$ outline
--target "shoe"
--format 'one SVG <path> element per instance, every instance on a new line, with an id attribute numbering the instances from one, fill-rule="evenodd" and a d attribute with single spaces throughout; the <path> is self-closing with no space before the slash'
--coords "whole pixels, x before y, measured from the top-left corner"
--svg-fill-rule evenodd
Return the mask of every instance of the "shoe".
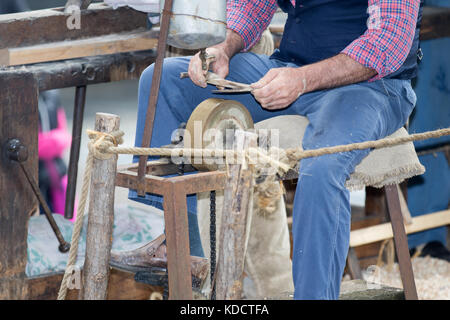
<path id="1" fill-rule="evenodd" d="M 427 243 L 422 249 L 419 255 L 418 256 L 420 257 L 424 257 L 428 256 L 439 259 L 445 260 L 449 262 L 450 262 L 450 250 L 447 249 L 441 242 L 437 241 L 434 241 Z M 410 250 L 410 253 L 412 257 L 416 252 L 416 248 Z"/>
<path id="2" fill-rule="evenodd" d="M 165 244 L 165 235 L 163 234 L 145 245 L 135 250 L 124 252 L 117 252 L 111 251 L 110 266 L 119 269 L 132 272 L 148 271 L 154 268 L 163 269 L 167 269 L 167 248 Z M 208 273 L 209 265 L 208 259 L 195 256 L 191 256 L 191 275 L 203 282 L 206 278 Z"/>

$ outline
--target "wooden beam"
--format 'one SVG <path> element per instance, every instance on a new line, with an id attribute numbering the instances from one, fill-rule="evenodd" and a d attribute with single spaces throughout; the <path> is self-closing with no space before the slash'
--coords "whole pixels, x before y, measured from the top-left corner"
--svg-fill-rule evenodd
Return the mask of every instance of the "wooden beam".
<path id="1" fill-rule="evenodd" d="M 72 59 L 76 58 L 111 54 L 134 51 L 149 50 L 156 48 L 157 42 L 157 34 L 153 31 L 142 31 L 122 34 L 115 34 L 79 40 L 55 42 L 51 43 L 24 47 L 0 49 L 0 66 L 11 66 L 53 61 Z"/>
<path id="2" fill-rule="evenodd" d="M 38 91 L 36 81 L 31 73 L 22 73 L 0 78 L 0 209 L 0 300 L 9 299 L 24 299 L 27 294 L 27 287 L 25 281 L 25 268 L 27 261 L 27 244 L 28 220 L 30 216 L 38 207 L 37 201 L 26 178 L 20 168 L 18 163 L 11 160 L 5 154 L 5 146 L 8 140 L 14 138 L 19 139 L 28 150 L 28 159 L 23 163 L 36 182 L 38 178 L 38 153 L 37 149 L 38 117 Z"/>
<path id="3" fill-rule="evenodd" d="M 134 280 L 134 273 L 125 272 L 112 268 L 110 273 L 107 300 L 148 300 L 152 292 L 162 292 L 162 288 L 139 283 Z M 26 283 L 29 290 L 26 299 L 29 300 L 56 300 L 63 276 L 63 273 L 55 273 L 36 277 L 26 278 Z M 66 300 L 78 300 L 79 290 L 69 290 L 67 294 Z"/>
<path id="4" fill-rule="evenodd" d="M 384 223 L 379 225 L 351 231 L 350 238 L 350 247 L 355 247 L 392 238 L 393 238 L 393 234 L 390 221 L 389 223 Z M 406 234 L 410 234 L 450 224 L 450 210 L 445 210 L 412 218 L 412 223 L 406 226 L 405 224 Z"/>
<path id="5" fill-rule="evenodd" d="M 170 184 L 165 188 L 164 201 L 163 205 L 164 209 L 165 232 L 167 249 L 167 268 L 168 274 L 169 296 L 169 300 L 192 300 L 191 257 L 190 259 L 189 230 L 187 214 L 186 194 L 182 184 Z"/>
<path id="6" fill-rule="evenodd" d="M 80 58 L 64 61 L 41 63 L 25 66 L 0 68 L 0 78 L 6 78 L 31 73 L 36 79 L 40 91 L 53 89 L 86 85 L 116 81 L 138 79 L 143 70 L 153 63 L 155 58 L 155 52 L 152 50 L 148 51 L 143 51 L 113 54 L 109 55 Z"/>
<path id="7" fill-rule="evenodd" d="M 96 3 L 90 5 L 88 10 L 80 10 L 80 28 L 69 29 L 67 22 L 71 15 L 64 13 L 64 7 L 0 15 L 0 48 L 20 47 L 59 41 L 81 39 L 87 37 L 101 36 L 116 33 L 131 31 L 147 27 L 147 14 L 126 7 L 122 7 L 115 10 L 104 3 Z"/>

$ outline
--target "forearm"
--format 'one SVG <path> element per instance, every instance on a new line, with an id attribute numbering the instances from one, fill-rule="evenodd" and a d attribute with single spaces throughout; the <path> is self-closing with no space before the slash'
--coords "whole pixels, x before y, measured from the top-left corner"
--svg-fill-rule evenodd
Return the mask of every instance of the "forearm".
<path id="1" fill-rule="evenodd" d="M 303 70 L 299 74 L 305 78 L 305 91 L 304 93 L 313 91 L 338 87 L 368 80 L 374 77 L 378 73 L 373 69 L 366 67 L 344 54 L 339 54 L 331 58 L 309 65 L 299 68 Z"/>
<path id="2" fill-rule="evenodd" d="M 230 60 L 236 53 L 237 53 L 243 50 L 244 46 L 245 46 L 244 42 L 242 38 L 239 34 L 234 31 L 230 29 L 227 29 L 227 35 L 225 41 L 221 43 L 214 46 L 212 46 L 220 50 L 223 50 Z"/>
<path id="3" fill-rule="evenodd" d="M 312 64 L 301 67 L 295 67 L 273 68 L 261 79 L 257 82 L 252 84 L 253 94 L 256 100 L 260 103 L 263 108 L 273 110 L 281 109 L 287 107 L 301 95 L 313 91 L 338 87 L 371 79 L 377 72 L 370 68 L 366 67 L 344 54 L 338 54 L 337 56 Z"/>

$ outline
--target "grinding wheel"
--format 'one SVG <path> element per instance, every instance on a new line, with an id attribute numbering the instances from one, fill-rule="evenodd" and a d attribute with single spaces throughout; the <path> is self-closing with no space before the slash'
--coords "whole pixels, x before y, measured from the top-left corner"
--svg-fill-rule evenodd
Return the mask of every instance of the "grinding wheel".
<path id="1" fill-rule="evenodd" d="M 211 98 L 204 101 L 197 106 L 191 115 L 187 123 L 186 128 L 190 135 L 191 139 L 185 139 L 185 147 L 196 148 L 231 148 L 233 144 L 233 136 L 232 132 L 236 130 L 248 130 L 254 128 L 253 120 L 248 110 L 240 103 L 233 100 L 215 99 Z M 192 165 L 198 170 L 209 171 L 221 169 L 224 165 L 202 163 L 197 165 L 193 160 Z M 216 144 L 216 135 L 211 135 L 212 131 L 208 129 L 214 129 L 220 132 L 222 137 L 221 145 Z"/>

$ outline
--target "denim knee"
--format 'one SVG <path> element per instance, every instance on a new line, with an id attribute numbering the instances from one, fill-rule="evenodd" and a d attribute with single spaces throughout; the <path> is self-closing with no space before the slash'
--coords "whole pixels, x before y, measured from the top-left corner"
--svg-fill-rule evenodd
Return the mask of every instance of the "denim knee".
<path id="1" fill-rule="evenodd" d="M 309 159 L 305 159 L 301 161 L 300 168 L 299 177 L 303 182 L 308 184 L 308 190 L 314 192 L 318 189 L 322 190 L 327 186 L 340 189 L 345 186 L 345 181 L 348 176 L 347 167 L 347 157 L 338 155 L 327 155 Z"/>

